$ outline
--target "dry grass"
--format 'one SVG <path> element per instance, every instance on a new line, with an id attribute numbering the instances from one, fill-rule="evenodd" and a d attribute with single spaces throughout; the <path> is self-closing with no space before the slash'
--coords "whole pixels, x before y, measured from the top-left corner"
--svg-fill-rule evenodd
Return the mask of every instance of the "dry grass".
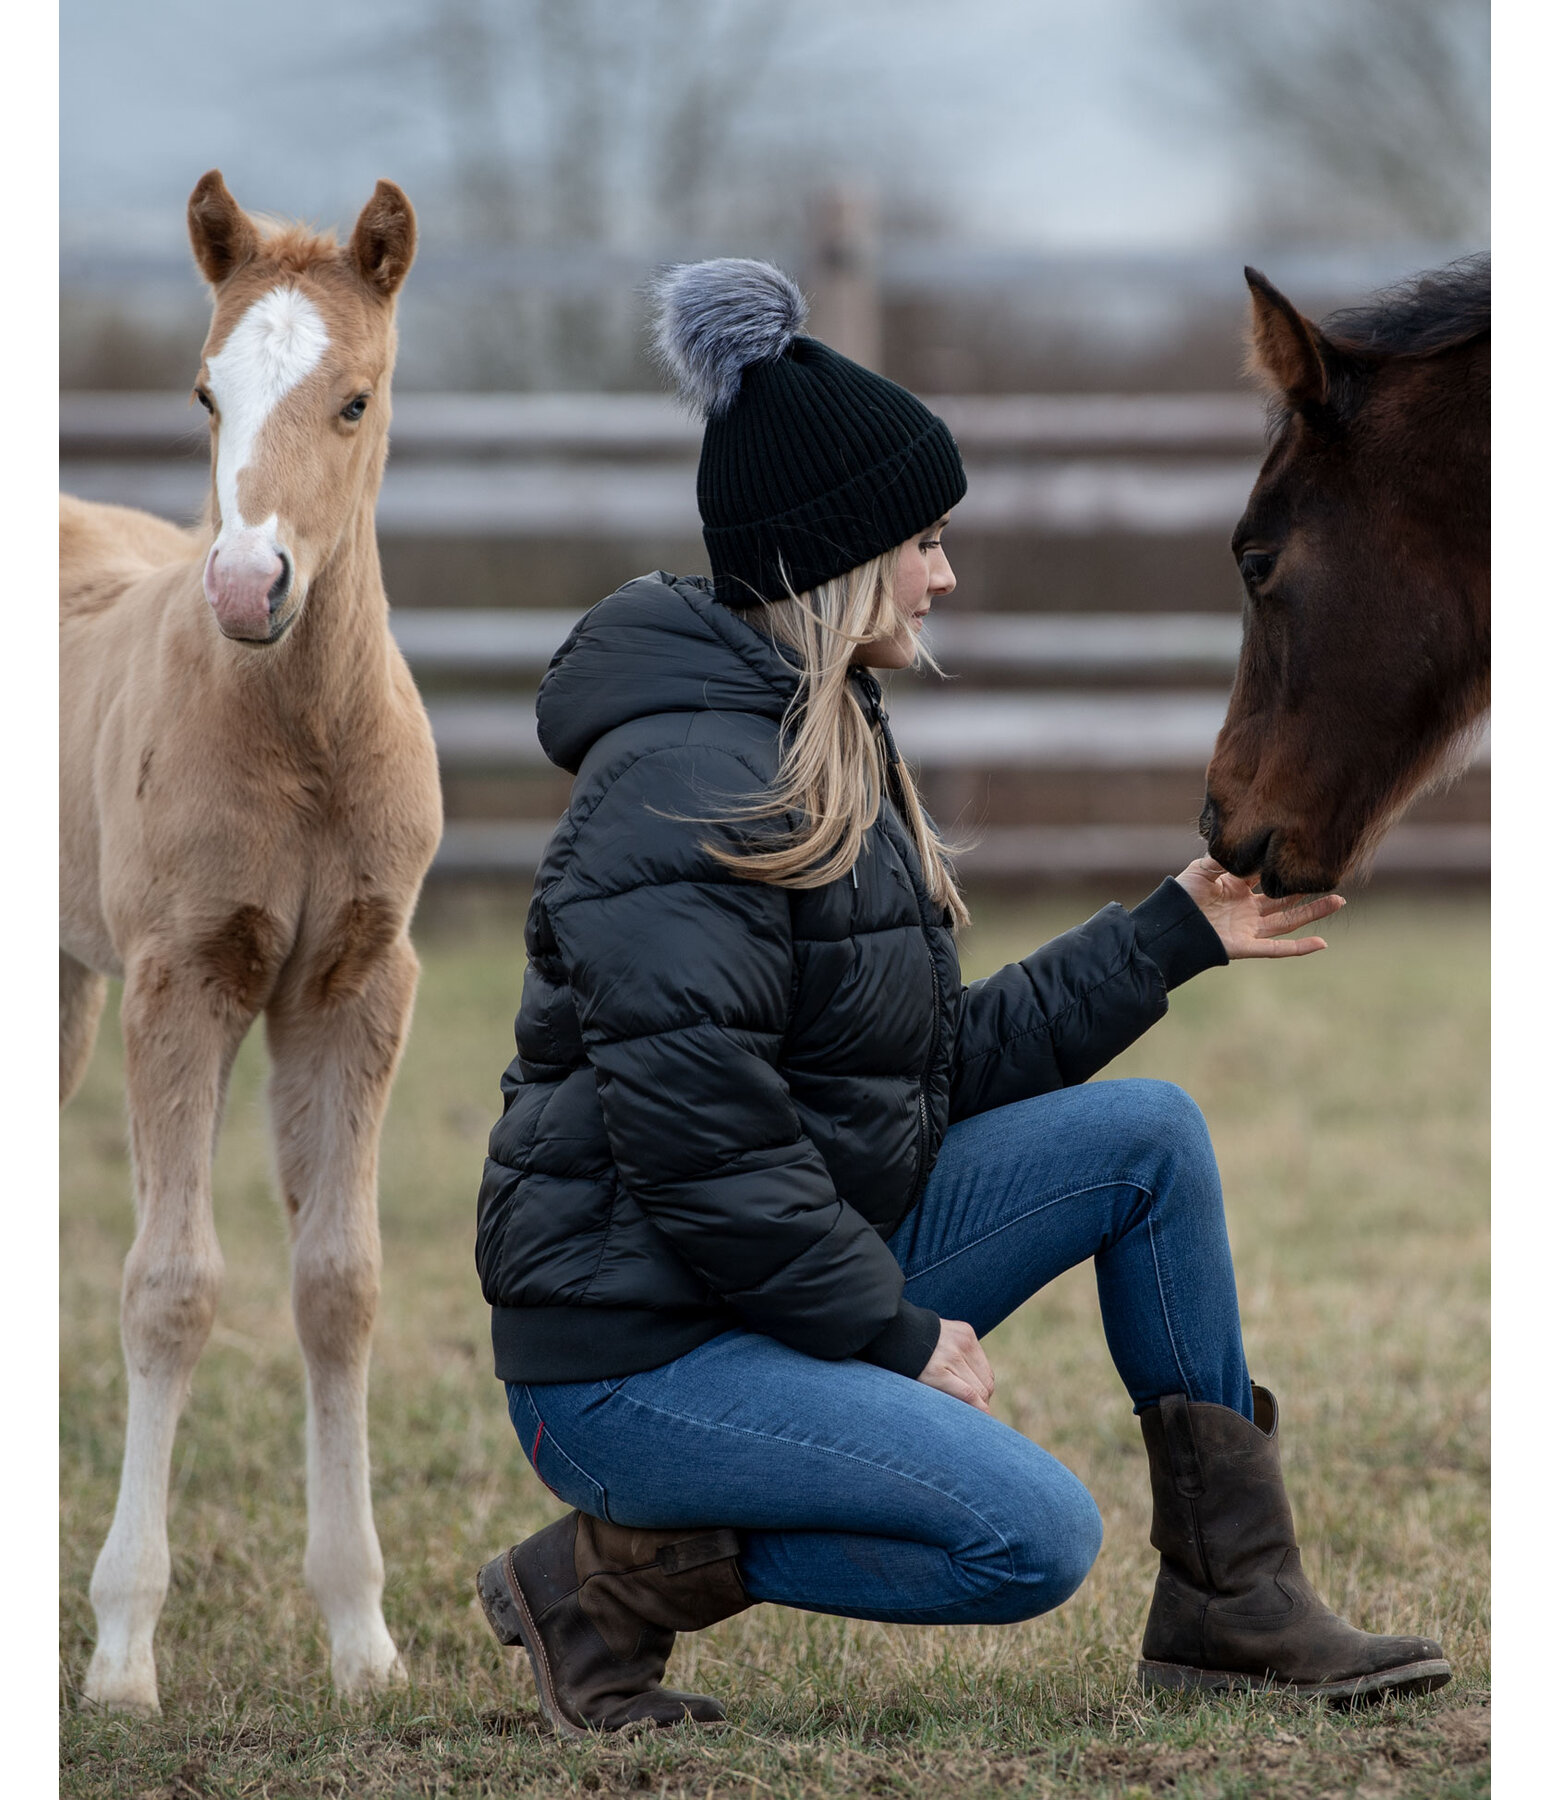
<path id="1" fill-rule="evenodd" d="M 1445 1640 L 1459 1673 L 1444 1694 L 1352 1718 L 1284 1701 L 1145 1701 L 1129 1682 L 1152 1571 L 1140 1437 L 1103 1347 L 1089 1272 L 1073 1271 L 993 1336 L 1000 1413 L 1066 1459 L 1100 1499 L 1108 1538 L 1092 1578 L 1051 1618 L 1005 1629 L 891 1628 L 760 1609 L 682 1643 L 674 1672 L 725 1696 L 735 1724 L 723 1733 L 565 1748 L 540 1731 L 525 1670 L 513 1681 L 469 1596 L 475 1565 L 558 1510 L 523 1463 L 489 1367 L 487 1320 L 471 1265 L 472 1203 L 520 978 L 520 909 L 425 934 L 422 996 L 383 1154 L 384 1297 L 371 1392 L 377 1516 L 389 1569 L 386 1611 L 413 1675 L 410 1688 L 366 1706 L 340 1704 L 326 1682 L 324 1637 L 302 1585 L 301 1371 L 286 1307 L 284 1230 L 268 1184 L 257 1043 L 240 1060 L 216 1178 L 227 1292 L 174 1454 L 173 1585 L 158 1641 L 164 1715 L 154 1722 L 92 1716 L 74 1704 L 90 1647 L 89 1571 L 111 1515 L 125 1403 L 116 1332 L 117 1275 L 131 1234 L 116 1021 L 109 1017 L 88 1082 L 63 1122 L 62 1791 L 97 1796 L 659 1793 L 705 1796 L 905 1795 L 1460 1796 L 1487 1792 L 1486 907 L 1477 900 L 1426 903 L 1365 898 L 1334 924 L 1331 953 L 1287 967 L 1237 967 L 1190 984 L 1167 1019 L 1113 1071 L 1168 1075 L 1201 1099 L 1224 1165 L 1251 1366 L 1282 1397 L 1288 1473 L 1309 1567 L 1331 1601 L 1369 1627 L 1427 1631 Z M 988 912 L 965 951 L 980 972 L 1081 916 L 1069 906 Z"/>

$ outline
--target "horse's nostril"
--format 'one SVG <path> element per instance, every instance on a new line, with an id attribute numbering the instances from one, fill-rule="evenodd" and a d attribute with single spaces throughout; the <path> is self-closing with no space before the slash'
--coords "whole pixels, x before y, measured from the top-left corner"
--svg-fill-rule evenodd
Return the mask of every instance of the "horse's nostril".
<path id="1" fill-rule="evenodd" d="M 1198 821 L 1198 831 L 1201 838 L 1209 842 L 1219 830 L 1219 814 L 1216 802 L 1207 793 Z"/>
<path id="2" fill-rule="evenodd" d="M 277 552 L 281 566 L 281 572 L 269 590 L 267 598 L 269 610 L 272 614 L 285 600 L 291 587 L 293 568 L 292 562 L 287 552 L 282 549 Z"/>

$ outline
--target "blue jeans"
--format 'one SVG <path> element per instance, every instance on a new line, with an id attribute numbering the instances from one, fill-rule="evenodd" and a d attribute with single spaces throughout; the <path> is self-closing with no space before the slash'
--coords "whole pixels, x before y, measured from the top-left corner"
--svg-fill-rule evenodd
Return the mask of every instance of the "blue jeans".
<path id="1" fill-rule="evenodd" d="M 735 1526 L 744 1535 L 739 1567 L 751 1598 L 825 1613 L 903 1623 L 1002 1623 L 1054 1609 L 1080 1586 L 1099 1550 L 1102 1521 L 1087 1489 L 1053 1457 L 1006 1425 L 937 1390 L 861 1361 L 823 1362 L 750 1331 L 730 1330 L 666 1365 L 627 1377 L 575 1384 L 507 1385 L 511 1420 L 539 1476 L 561 1500 L 594 1516 L 645 1529 Z M 1218 1174 L 1204 1118 L 1183 1090 L 1155 1080 L 1094 1082 L 997 1109 L 951 1126 L 918 1207 L 890 1240 L 910 1299 L 986 1333 L 1062 1271 L 1093 1258 L 1108 1348 L 1138 1410 L 1173 1392 L 1253 1414 Z"/>

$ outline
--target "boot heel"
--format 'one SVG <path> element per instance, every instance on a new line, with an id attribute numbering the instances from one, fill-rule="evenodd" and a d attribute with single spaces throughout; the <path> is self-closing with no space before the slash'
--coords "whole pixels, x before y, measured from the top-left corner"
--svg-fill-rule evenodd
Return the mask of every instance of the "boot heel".
<path id="1" fill-rule="evenodd" d="M 1153 1661 L 1138 1658 L 1137 1668 L 1142 1691 L 1196 1691 L 1219 1692 L 1235 1688 L 1251 1689 L 1265 1684 L 1240 1675 L 1170 1663 Z"/>
<path id="2" fill-rule="evenodd" d="M 520 1612 L 510 1588 L 505 1569 L 505 1559 L 503 1555 L 492 1560 L 480 1568 L 477 1577 L 477 1591 L 485 1616 L 497 1640 L 504 1646 L 519 1646 L 524 1644 L 520 1620 Z"/>

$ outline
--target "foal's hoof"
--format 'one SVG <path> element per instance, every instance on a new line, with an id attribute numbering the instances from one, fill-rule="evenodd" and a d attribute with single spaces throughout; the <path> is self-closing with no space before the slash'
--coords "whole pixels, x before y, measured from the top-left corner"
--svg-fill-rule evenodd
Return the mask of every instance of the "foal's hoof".
<path id="1" fill-rule="evenodd" d="M 384 1630 L 379 1641 L 359 1645 L 335 1646 L 331 1665 L 332 1679 L 337 1690 L 346 1697 L 357 1698 L 407 1683 L 407 1672 L 395 1646 Z"/>
<path id="2" fill-rule="evenodd" d="M 153 1660 L 121 1662 L 104 1658 L 100 1652 L 94 1655 L 82 1687 L 81 1704 L 83 1710 L 97 1710 L 148 1717 L 160 1714 L 159 1696 Z"/>

